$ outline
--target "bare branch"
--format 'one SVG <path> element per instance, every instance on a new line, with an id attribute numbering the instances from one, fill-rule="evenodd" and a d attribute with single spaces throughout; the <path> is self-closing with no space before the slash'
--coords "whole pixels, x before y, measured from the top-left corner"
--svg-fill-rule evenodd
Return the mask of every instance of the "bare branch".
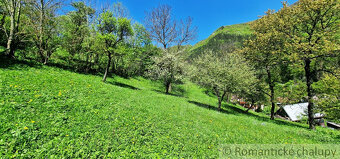
<path id="1" fill-rule="evenodd" d="M 191 26 L 193 25 L 192 21 L 194 20 L 190 17 L 189 17 L 184 21 L 181 20 L 181 21 L 178 32 L 179 34 L 178 44 L 178 48 L 179 50 L 182 45 L 183 44 L 195 39 L 197 35 L 197 27 L 195 26 Z"/>
<path id="2" fill-rule="evenodd" d="M 154 8 L 151 12 L 146 14 L 145 21 L 146 26 L 150 32 L 150 36 L 158 42 L 163 45 L 163 48 L 166 49 L 170 44 L 174 42 L 178 35 L 177 36 L 176 27 L 176 21 L 172 19 L 171 10 L 173 9 L 168 5 L 161 5 L 156 8 Z"/>

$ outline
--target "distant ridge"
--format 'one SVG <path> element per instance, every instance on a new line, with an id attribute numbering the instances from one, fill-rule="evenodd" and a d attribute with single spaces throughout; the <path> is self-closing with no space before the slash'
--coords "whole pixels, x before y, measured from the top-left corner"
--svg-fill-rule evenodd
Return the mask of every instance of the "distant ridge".
<path id="1" fill-rule="evenodd" d="M 232 25 L 222 26 L 212 33 L 208 38 L 203 40 L 199 42 L 189 49 L 189 58 L 194 58 L 198 56 L 205 51 L 208 50 L 216 51 L 222 47 L 226 45 L 228 45 L 232 44 L 236 46 L 241 46 L 243 41 L 247 38 L 251 36 L 252 31 L 251 31 L 249 23 L 243 23 L 241 24 L 236 24 Z"/>

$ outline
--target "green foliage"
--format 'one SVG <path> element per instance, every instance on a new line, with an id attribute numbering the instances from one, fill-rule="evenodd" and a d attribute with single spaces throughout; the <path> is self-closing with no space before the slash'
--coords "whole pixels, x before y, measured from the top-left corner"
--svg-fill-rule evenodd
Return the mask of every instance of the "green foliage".
<path id="1" fill-rule="evenodd" d="M 27 46 L 31 46 L 30 39 L 31 33 L 27 26 L 29 25 L 28 20 L 29 18 L 27 14 L 26 16 L 27 10 L 24 6 L 23 8 L 24 2 L 25 1 L 19 0 L 11 0 L 13 1 L 6 0 L 2 0 L 0 6 L 0 14 L 1 19 L 0 24 L 1 29 L 0 30 L 0 45 L 1 45 L 7 48 L 8 42 L 10 38 L 8 37 L 12 37 L 11 40 L 11 49 L 7 49 L 5 50 L 7 55 L 12 54 L 9 56 L 16 56 L 13 54 L 17 54 L 22 57 L 22 53 L 26 51 Z M 14 36 L 11 36 L 11 30 L 13 31 L 12 34 Z M 19 12 L 21 13 L 19 17 Z M 10 20 L 12 19 L 13 21 Z"/>
<path id="2" fill-rule="evenodd" d="M 340 20 L 339 15 L 339 4 L 338 0 L 316 0 L 312 1 L 308 0 L 300 0 L 297 4 L 290 7 L 285 4 L 283 8 L 277 13 L 277 18 L 275 22 L 273 27 L 277 33 L 281 34 L 286 41 L 285 44 L 285 48 L 289 53 L 289 57 L 294 60 L 314 59 L 321 56 L 338 55 L 339 51 L 334 51 L 338 49 L 339 41 L 336 37 L 336 33 L 338 33 L 338 28 Z"/>
<path id="3" fill-rule="evenodd" d="M 76 54 L 77 51 L 83 51 L 81 46 L 83 41 L 90 33 L 90 28 L 89 23 L 90 25 L 90 18 L 94 17 L 95 11 L 94 9 L 90 7 L 85 5 L 84 2 L 74 2 L 70 5 L 76 9 L 75 11 L 70 11 L 67 15 L 66 23 L 64 27 L 65 33 L 64 34 L 65 41 L 64 41 L 66 46 L 71 42 L 74 44 L 67 48 L 71 54 Z"/>
<path id="4" fill-rule="evenodd" d="M 270 98 L 271 110 L 271 117 L 274 118 L 275 104 L 275 82 L 279 81 L 278 67 L 280 62 L 283 58 L 282 52 L 280 51 L 283 46 L 282 38 L 276 35 L 278 34 L 274 32 L 272 26 L 275 21 L 275 15 L 273 11 L 269 10 L 266 15 L 250 24 L 253 31 L 253 36 L 245 41 L 244 46 L 241 51 L 245 57 L 257 70 L 257 76 L 260 81 L 264 81 L 267 83 L 269 90 L 264 89 L 265 87 L 259 87 L 252 90 L 258 90 L 254 92 L 256 96 L 250 95 L 251 98 L 258 97 L 261 99 L 266 99 L 263 97 L 264 91 Z M 283 90 L 278 90 L 281 92 Z"/>
<path id="5" fill-rule="evenodd" d="M 217 54 L 212 52 L 208 52 L 194 60 L 192 64 L 193 66 L 190 72 L 192 80 L 201 86 L 215 92 L 215 95 L 218 96 L 219 100 L 223 100 L 223 98 L 226 93 L 230 93 L 239 94 L 244 91 L 246 92 L 249 91 L 250 86 L 254 84 L 255 80 L 254 71 L 250 67 L 246 61 L 239 55 L 235 53 L 225 53 Z"/>
<path id="6" fill-rule="evenodd" d="M 318 71 L 323 70 L 322 66 L 317 66 L 326 62 L 323 58 L 329 58 L 339 56 L 338 46 L 340 41 L 336 39 L 338 31 L 339 21 L 339 4 L 337 0 L 301 0 L 294 5 L 290 6 L 283 2 L 283 8 L 276 13 L 270 10 L 260 19 L 252 23 L 252 29 L 254 29 L 254 39 L 247 40 L 245 49 L 243 51 L 248 59 L 254 61 L 258 68 L 266 68 L 268 78 L 267 81 L 271 89 L 271 102 L 274 103 L 273 97 L 276 96 L 273 89 L 274 83 L 278 81 L 271 77 L 272 70 L 279 64 L 281 72 L 287 74 L 282 76 L 283 82 L 297 75 L 292 72 L 298 72 L 297 74 L 301 75 L 301 69 L 284 70 L 292 66 L 303 66 L 304 72 L 305 87 L 303 88 L 300 81 L 294 81 L 295 85 L 288 81 L 285 85 L 278 86 L 280 100 L 284 103 L 293 103 L 299 101 L 303 96 L 307 94 L 308 109 L 310 128 L 314 128 L 313 115 L 313 91 L 311 87 L 312 83 L 318 80 Z M 290 66 L 282 61 L 290 62 Z M 333 64 L 337 60 L 331 60 Z M 287 86 L 291 88 L 286 90 Z M 301 90 L 305 88 L 305 91 Z"/>
<path id="7" fill-rule="evenodd" d="M 316 106 L 317 110 L 324 113 L 328 119 L 333 120 L 337 122 L 340 122 L 340 103 L 339 99 L 340 93 L 340 80 L 336 77 L 329 75 L 326 74 L 320 81 L 314 83 L 313 86 L 313 91 L 314 89 L 317 95 Z"/>
<path id="8" fill-rule="evenodd" d="M 290 8 L 286 5 L 278 12 L 269 11 L 266 16 L 254 22 L 221 27 L 207 39 L 193 46 L 170 46 L 175 43 L 183 44 L 195 37 L 195 29 L 191 29 L 192 19 L 177 25 L 171 21 L 164 33 L 170 32 L 163 42 L 163 47 L 168 49 L 164 51 L 152 45 L 151 36 L 141 24 L 135 23 L 128 16 L 126 8 L 117 2 L 112 10 L 105 10 L 100 14 L 82 2 L 75 2 L 71 4 L 75 10 L 60 16 L 55 15 L 60 11 L 47 9 L 44 16 L 39 18 L 41 10 L 31 8 L 30 2 L 24 4 L 14 42 L 17 57 L 27 59 L 50 58 L 51 64 L 71 70 L 67 71 L 42 65 L 31 61 L 3 60 L 0 53 L 0 158 L 169 158 L 218 158 L 218 148 L 221 144 L 284 143 L 294 144 L 317 143 L 339 143 L 340 133 L 319 127 L 314 131 L 305 130 L 308 125 L 279 120 L 270 121 L 266 115 L 253 112 L 246 113 L 244 108 L 223 102 L 224 94 L 229 93 L 245 98 L 249 102 L 261 104 L 266 101 L 267 87 L 274 87 L 271 102 L 289 103 L 300 102 L 308 93 L 310 101 L 315 102 L 317 111 L 324 113 L 329 120 L 339 121 L 340 107 L 339 100 L 340 84 L 338 79 L 330 75 L 339 73 L 339 4 L 337 0 L 301 0 Z M 0 0 L 0 45 L 6 46 L 5 32 L 10 31 L 10 18 L 6 14 Z M 108 72 L 115 74 L 104 83 L 96 75 L 82 75 L 70 71 L 79 71 L 96 74 L 105 70 L 105 78 Z M 190 76 L 200 87 L 184 79 L 186 70 L 185 59 L 192 63 Z M 216 99 L 205 93 L 213 90 L 218 99 L 219 108 L 216 107 Z M 148 76 L 159 81 L 151 81 L 138 76 L 148 72 Z M 248 61 L 236 52 L 241 48 Z M 60 2 L 59 1 L 29 1 L 44 3 Z M 314 93 L 305 89 L 312 84 Z M 311 69 L 308 76 L 304 77 L 306 68 Z M 172 90 L 171 95 L 162 93 L 165 85 L 167 94 Z M 302 67 L 309 59 L 310 65 Z M 318 73 L 319 69 L 330 74 Z M 255 66 L 256 72 L 251 68 L 250 63 Z M 0 52 L 7 50 L 0 46 Z M 123 78 L 114 75 L 129 77 L 135 78 Z M 164 9 L 172 10 L 168 5 Z M 148 31 L 158 31 L 154 28 Z M 269 85 L 264 87 L 264 81 Z M 267 77 L 262 73 L 267 72 Z"/>
<path id="9" fill-rule="evenodd" d="M 243 98 L 250 104 L 255 105 L 255 104 L 259 106 L 264 105 L 268 103 L 268 98 L 266 92 L 266 84 L 260 80 L 256 79 L 255 79 L 251 85 L 249 85 L 247 89 L 243 89 L 238 95 L 238 96 Z M 264 110 L 260 110 L 260 106 L 256 111 L 262 111 Z"/>
<path id="10" fill-rule="evenodd" d="M 0 5 L 0 15 L 1 13 L 0 18 L 0 27 L 6 29 L 2 26 L 5 24 L 6 19 L 8 19 L 8 17 L 6 17 L 3 10 L 2 11 L 3 7 L 1 3 Z M 5 47 L 7 43 L 7 39 L 6 41 L 7 38 L 5 33 L 2 29 L 0 32 L 0 46 L 1 46 Z"/>
<path id="11" fill-rule="evenodd" d="M 113 12 L 107 10 L 100 14 L 98 21 L 98 23 L 97 28 L 99 32 L 97 36 L 102 42 L 102 46 L 104 51 L 103 53 L 107 55 L 108 59 L 107 60 L 107 64 L 104 75 L 103 80 L 105 82 L 111 66 L 112 56 L 117 57 L 119 54 L 116 50 L 119 45 L 123 45 L 124 39 L 129 36 L 133 35 L 133 32 L 130 21 L 126 18 L 119 17 L 117 18 L 113 16 Z"/>
<path id="12" fill-rule="evenodd" d="M 291 80 L 283 84 L 277 83 L 275 86 L 275 91 L 277 92 L 276 97 L 278 98 L 277 101 L 282 104 L 293 104 L 306 101 L 306 97 L 307 95 L 306 90 L 306 86 L 304 82 L 300 80 Z"/>
<path id="13" fill-rule="evenodd" d="M 36 1 L 32 1 L 25 6 L 27 10 L 25 15 L 28 16 L 27 26 L 23 27 L 29 30 L 28 34 L 30 38 L 29 40 L 33 45 L 32 50 L 29 51 L 37 56 L 38 56 L 39 61 L 46 64 L 53 53 L 54 53 L 61 43 L 61 38 L 57 35 L 62 31 L 58 29 L 58 18 L 56 15 L 56 10 L 61 6 L 59 1 L 57 0 L 43 1 L 45 0 L 38 0 Z"/>
<path id="14" fill-rule="evenodd" d="M 105 52 L 114 52 L 115 49 L 118 43 L 122 41 L 124 37 L 128 36 L 133 35 L 133 31 L 130 22 L 131 21 L 126 18 L 118 18 L 114 17 L 112 12 L 108 11 L 104 11 L 100 16 L 98 20 L 99 21 L 98 28 L 99 33 L 98 35 L 99 37 L 104 43 Z"/>
<path id="15" fill-rule="evenodd" d="M 281 50 L 283 46 L 283 39 L 277 34 L 279 33 L 274 32 L 272 25 L 275 25 L 275 15 L 273 11 L 269 10 L 266 15 L 259 19 L 251 23 L 251 27 L 253 31 L 253 37 L 245 41 L 245 46 L 242 51 L 247 59 L 253 63 L 256 68 L 264 69 L 268 68 L 275 67 L 282 58 L 282 54 Z"/>
<path id="16" fill-rule="evenodd" d="M 67 66 L 73 67 L 76 71 L 83 70 L 89 71 L 91 64 L 94 60 L 93 60 L 98 48 L 96 44 L 97 39 L 95 31 L 91 26 L 95 21 L 94 17 L 95 13 L 94 9 L 88 6 L 83 2 L 74 2 L 70 4 L 75 10 L 68 13 L 59 17 L 60 31 L 62 39 L 62 49 L 66 50 L 70 55 L 65 59 L 67 62 Z"/>
<path id="17" fill-rule="evenodd" d="M 140 23 L 136 23 L 132 25 L 134 36 L 129 36 L 124 42 L 123 44 L 119 45 L 115 51 L 116 57 L 113 57 L 113 61 L 114 73 L 121 76 L 126 77 L 130 77 L 138 75 L 144 75 L 148 68 L 153 64 L 152 57 L 159 54 L 159 52 L 157 48 L 151 44 L 151 41 L 143 25 L 139 24 Z"/>
<path id="18" fill-rule="evenodd" d="M 339 143 L 340 132 L 318 127 L 316 131 L 306 130 L 307 125 L 278 120 L 270 121 L 267 116 L 251 112 L 243 114 L 244 108 L 237 106 L 224 104 L 223 110 L 227 113 L 216 112 L 213 108 L 217 100 L 206 95 L 202 89 L 191 83 L 187 83 L 180 86 L 184 93 L 174 92 L 177 96 L 165 95 L 153 90 L 160 90 L 162 83 L 157 83 L 141 78 L 124 79 L 119 77 L 109 78 L 107 83 L 102 83 L 99 76 L 78 74 L 60 69 L 39 65 L 30 66 L 21 64 L 13 64 L 9 66 L 4 66 L 5 62 L 1 61 L 0 66 L 0 156 L 7 158 L 15 157 L 22 158 L 131 158 L 218 158 L 220 144 L 266 144 L 271 143 L 286 144 L 310 144 Z M 204 106 L 212 108 L 207 110 Z"/>
<path id="19" fill-rule="evenodd" d="M 310 129 L 314 129 L 314 114 L 313 110 L 314 108 L 313 91 L 312 87 L 313 82 L 312 67 L 313 62 L 321 58 L 328 57 L 339 57 L 339 41 L 336 34 L 338 31 L 340 19 L 340 14 L 339 10 L 340 6 L 338 0 L 300 0 L 297 4 L 289 7 L 285 2 L 283 8 L 274 15 L 274 21 L 270 23 L 273 28 L 271 32 L 281 39 L 284 39 L 284 48 L 280 51 L 286 52 L 286 56 L 293 61 L 303 62 L 304 66 L 306 90 L 307 94 L 308 110 Z"/>
<path id="20" fill-rule="evenodd" d="M 189 55 L 188 54 L 188 59 L 193 59 L 206 51 L 211 50 L 215 52 L 218 51 L 226 46 L 231 45 L 235 45 L 235 47 L 239 47 L 238 48 L 242 46 L 244 40 L 250 37 L 252 32 L 248 23 L 243 23 L 245 24 L 239 24 L 227 26 L 223 26 L 221 27 L 213 33 L 206 39 L 201 41 L 196 44 L 188 51 Z"/>
<path id="21" fill-rule="evenodd" d="M 246 88 L 252 84 L 254 77 L 254 73 L 242 57 L 234 53 L 226 53 L 221 55 L 217 55 L 211 52 L 205 53 L 205 55 L 194 60 L 193 64 L 192 77 L 194 81 L 195 81 L 200 85 L 204 87 L 210 89 L 214 89 L 216 86 L 219 91 L 225 91 L 231 93 L 237 93 Z"/>

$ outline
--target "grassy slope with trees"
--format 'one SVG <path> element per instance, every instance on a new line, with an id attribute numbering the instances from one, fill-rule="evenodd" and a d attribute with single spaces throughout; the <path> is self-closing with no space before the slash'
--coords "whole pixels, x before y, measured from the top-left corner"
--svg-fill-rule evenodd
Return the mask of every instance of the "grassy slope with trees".
<path id="1" fill-rule="evenodd" d="M 191 18 L 179 20 L 171 18 L 171 7 L 167 5 L 160 5 L 147 14 L 146 24 L 131 23 L 132 19 L 128 18 L 127 11 L 120 3 L 98 12 L 81 2 L 71 3 L 75 10 L 60 16 L 55 14 L 60 5 L 58 0 L 49 2 L 39 1 L 19 7 L 26 1 L 18 0 L 11 1 L 3 0 L 0 4 L 0 34 L 1 38 L 0 57 L 0 118 L 3 124 L 0 125 L 0 156 L 11 157 L 17 156 L 42 158 L 46 156 L 58 158 L 63 157 L 124 157 L 128 158 L 147 157 L 218 157 L 218 146 L 227 143 L 338 143 L 340 138 L 339 132 L 317 127 L 316 131 L 306 131 L 307 125 L 285 121 L 278 119 L 270 121 L 266 115 L 247 111 L 243 108 L 222 102 L 222 110 L 218 111 L 216 98 L 212 93 L 189 82 L 186 78 L 193 78 L 186 62 L 193 64 L 193 68 L 198 68 L 197 61 L 206 71 L 207 78 L 194 81 L 208 89 L 214 88 L 221 103 L 225 93 L 232 93 L 255 102 L 260 100 L 263 92 L 268 93 L 267 86 L 262 86 L 267 78 L 261 74 L 262 68 L 256 68 L 257 84 L 236 80 L 236 85 L 222 79 L 237 76 L 238 70 L 233 71 L 232 67 L 223 64 L 232 60 L 217 58 L 221 52 L 230 53 L 243 52 L 237 49 L 252 48 L 242 42 L 250 37 L 262 40 L 265 47 L 253 53 L 262 54 L 268 44 L 278 45 L 270 38 L 262 39 L 253 34 L 250 28 L 254 23 L 240 24 L 222 27 L 205 40 L 192 47 L 184 45 L 195 37 L 196 31 Z M 321 59 L 317 56 L 308 56 L 312 61 L 307 68 L 312 70 L 312 76 L 306 76 L 313 81 L 305 80 L 302 60 L 307 59 L 300 54 L 297 62 L 291 57 L 280 58 L 281 63 L 273 71 L 275 87 L 272 102 L 300 102 L 306 98 L 311 99 L 311 89 L 306 90 L 304 80 L 311 86 L 324 103 L 322 104 L 333 119 L 339 119 L 339 80 L 335 77 L 320 73 L 319 70 L 332 71 L 339 71 L 338 58 L 326 55 Z M 288 44 L 298 44 L 293 40 L 280 34 L 286 31 L 295 32 L 294 28 L 304 28 L 296 18 L 291 21 L 264 21 L 272 28 L 271 33 Z M 335 0 L 329 5 L 323 0 L 314 1 L 321 4 L 309 6 L 311 2 L 307 0 L 299 0 L 306 4 L 276 18 L 288 18 L 306 15 L 302 9 L 312 12 L 325 9 L 321 6 L 333 7 L 332 12 L 336 13 L 338 6 Z M 316 43 L 321 39 L 320 47 L 311 46 L 310 52 L 327 53 L 327 49 L 338 56 L 338 50 L 331 45 L 323 45 L 324 43 L 338 45 L 335 37 L 329 38 L 337 25 L 332 25 L 331 30 L 318 31 Z M 299 44 L 286 47 L 277 47 L 279 52 L 287 51 L 288 55 L 301 52 Z M 198 57 L 209 52 L 216 57 L 209 60 L 196 61 Z M 232 86 L 220 96 L 223 91 L 218 89 L 214 80 L 223 82 L 218 87 Z M 152 41 L 162 44 L 163 50 L 153 45 Z M 163 19 L 164 24 L 152 23 L 156 19 Z M 210 62 L 215 62 L 219 66 L 206 67 Z M 100 75 L 105 72 L 104 82 L 100 82 Z M 57 8 L 52 8 L 48 5 L 55 1 Z M 151 81 L 138 76 L 149 78 L 153 76 L 156 81 Z M 56 66 L 69 69 L 68 71 L 48 66 Z M 233 61 L 244 63 L 245 59 L 241 58 Z M 182 61 L 182 54 L 190 60 Z M 285 22 L 284 25 L 276 25 L 276 22 Z M 74 72 L 83 73 L 97 75 L 83 75 Z M 29 9 L 40 5 L 45 7 Z M 283 29 L 278 26 L 284 26 L 291 29 Z M 325 17 L 332 19 L 332 14 Z M 250 70 L 245 74 L 252 75 Z M 308 17 L 305 24 L 309 25 Z M 61 22 L 58 27 L 55 22 Z M 290 11 L 289 7 L 283 11 Z"/>
<path id="2" fill-rule="evenodd" d="M 175 87 L 172 95 L 165 95 L 162 83 L 157 83 L 141 78 L 134 78 L 126 79 L 118 77 L 108 78 L 106 83 L 101 82 L 101 76 L 79 74 L 57 68 L 30 63 L 22 64 L 12 64 L 2 61 L 0 72 L 0 117 L 1 121 L 0 155 L 6 157 L 20 156 L 25 157 L 36 157 L 40 158 L 45 156 L 64 157 L 143 157 L 218 157 L 218 149 L 219 144 L 271 143 L 294 144 L 317 143 L 339 143 L 340 132 L 318 127 L 316 131 L 307 130 L 307 125 L 278 120 L 270 121 L 268 116 L 252 112 L 245 113 L 245 109 L 241 107 L 224 103 L 221 112 L 217 111 L 215 97 L 206 95 L 204 90 L 189 82 Z"/>

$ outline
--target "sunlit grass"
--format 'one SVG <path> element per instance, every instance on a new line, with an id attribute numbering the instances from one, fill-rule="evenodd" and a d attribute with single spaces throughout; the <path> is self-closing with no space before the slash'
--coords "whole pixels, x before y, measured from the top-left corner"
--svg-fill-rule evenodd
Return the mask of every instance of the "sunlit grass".
<path id="1" fill-rule="evenodd" d="M 218 145 L 229 143 L 268 143 L 272 144 L 279 143 L 283 144 L 300 143 L 340 143 L 340 132 L 318 127 L 316 131 L 309 131 L 306 125 L 277 120 L 273 122 L 265 115 L 251 112 L 243 113 L 244 109 L 238 106 L 226 104 L 223 112 L 218 112 L 213 108 L 217 103 L 216 99 L 205 94 L 204 90 L 189 82 L 175 88 L 172 95 L 163 94 L 164 89 L 160 83 L 155 82 L 141 78 L 124 79 L 119 77 L 109 78 L 107 83 L 103 83 L 100 76 L 78 74 L 60 69 L 43 66 L 30 67 L 26 65 L 14 65 L 4 68 L 0 68 L 0 156 L 7 157 L 35 157 L 39 158 L 48 157 L 54 158 L 67 157 L 122 157 L 126 158 L 155 157 L 207 157 L 218 158 Z"/>

